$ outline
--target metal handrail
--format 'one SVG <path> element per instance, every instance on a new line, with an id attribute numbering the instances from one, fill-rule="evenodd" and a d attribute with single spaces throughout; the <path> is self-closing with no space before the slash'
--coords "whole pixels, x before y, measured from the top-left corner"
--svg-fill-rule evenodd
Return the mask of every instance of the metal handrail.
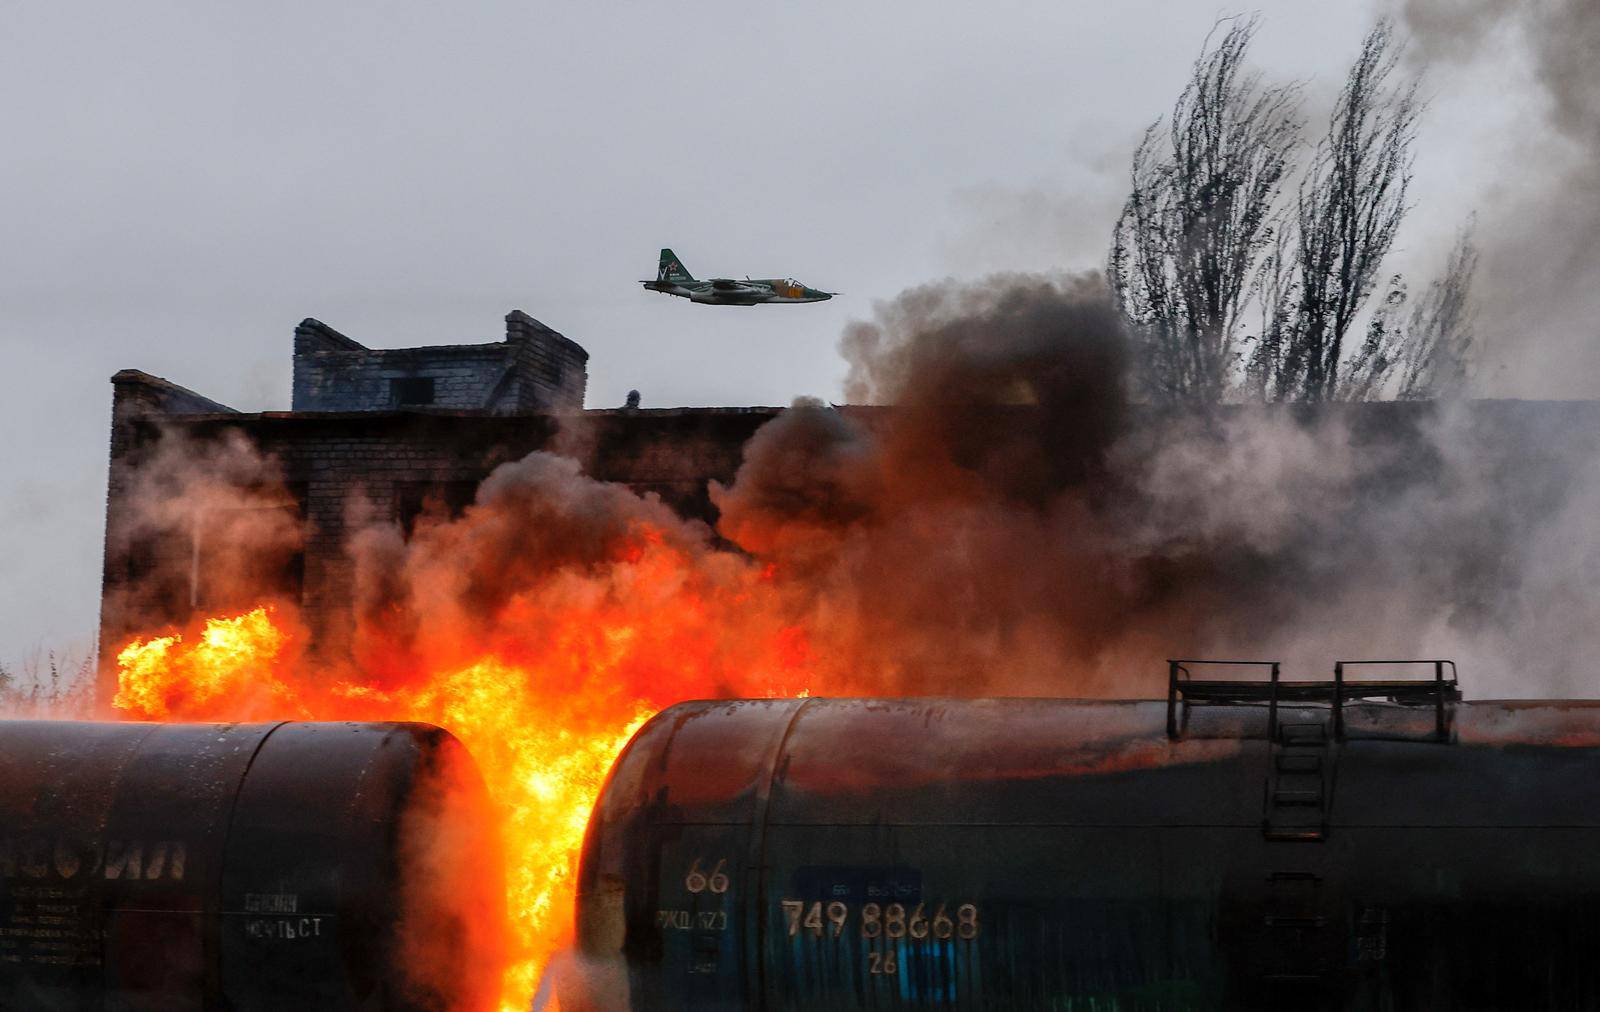
<path id="1" fill-rule="evenodd" d="M 1439 741 L 1448 741 L 1445 711 L 1447 687 L 1459 687 L 1459 676 L 1457 666 L 1452 659 L 1398 659 L 1393 660 L 1371 660 L 1339 661 L 1334 664 L 1334 730 L 1336 739 L 1342 740 L 1344 736 L 1342 712 L 1344 679 L 1343 674 L 1345 666 L 1411 665 L 1423 664 L 1432 665 L 1434 672 L 1433 684 L 1436 724 L 1435 734 Z M 1447 664 L 1452 674 L 1447 684 L 1442 671 Z"/>
<path id="2" fill-rule="evenodd" d="M 1280 665 L 1279 661 L 1208 659 L 1168 659 L 1169 677 L 1167 715 L 1167 732 L 1169 739 L 1179 738 L 1176 710 L 1177 697 L 1179 693 L 1180 671 L 1186 677 L 1182 680 L 1192 680 L 1191 673 L 1186 665 L 1245 666 L 1271 667 L 1271 703 L 1269 724 L 1275 722 L 1276 707 Z"/>

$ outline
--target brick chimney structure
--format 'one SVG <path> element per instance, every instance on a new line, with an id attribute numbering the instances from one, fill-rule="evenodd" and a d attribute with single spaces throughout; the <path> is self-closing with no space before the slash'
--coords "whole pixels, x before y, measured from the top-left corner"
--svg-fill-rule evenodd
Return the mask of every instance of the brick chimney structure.
<path id="1" fill-rule="evenodd" d="M 504 342 L 475 345 L 453 345 L 398 349 L 370 349 L 318 320 L 307 318 L 295 330 L 292 410 L 344 412 L 428 408 L 525 414 L 582 410 L 586 388 L 588 354 L 581 346 L 519 309 L 506 315 Z"/>

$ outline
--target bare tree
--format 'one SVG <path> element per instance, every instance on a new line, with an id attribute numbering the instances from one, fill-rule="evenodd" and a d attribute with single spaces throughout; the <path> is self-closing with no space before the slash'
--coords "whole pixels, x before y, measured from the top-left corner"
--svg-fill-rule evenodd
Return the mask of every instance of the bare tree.
<path id="1" fill-rule="evenodd" d="M 1253 285 L 1254 297 L 1259 314 L 1259 334 L 1245 340 L 1256 345 L 1245 361 L 1245 393 L 1263 401 L 1272 397 L 1275 366 L 1287 352 L 1291 341 L 1290 326 L 1293 316 L 1291 310 L 1299 291 L 1294 272 L 1294 237 L 1292 228 L 1281 227 L 1276 230 L 1273 241 L 1261 263 Z"/>
<path id="2" fill-rule="evenodd" d="M 1471 290 L 1478 262 L 1478 251 L 1473 235 L 1473 226 L 1470 222 L 1458 235 L 1443 275 L 1431 284 L 1426 294 L 1413 305 L 1403 350 L 1398 395 L 1400 399 L 1430 399 L 1458 396 L 1465 392 L 1470 376 L 1470 357 L 1475 341 L 1474 327 L 1475 319 Z"/>
<path id="3" fill-rule="evenodd" d="M 1140 344 L 1142 393 L 1155 400 L 1219 401 L 1229 390 L 1237 372 L 1240 316 L 1250 298 L 1263 252 L 1274 242 L 1278 191 L 1299 138 L 1298 86 L 1263 87 L 1259 75 L 1245 72 L 1244 60 L 1259 19 L 1230 19 L 1219 41 L 1214 28 L 1162 135 L 1159 121 L 1147 130 L 1132 163 L 1132 192 L 1116 225 L 1108 270 L 1114 293 Z"/>
<path id="4" fill-rule="evenodd" d="M 1397 274 L 1390 279 L 1389 290 L 1369 319 L 1363 341 L 1342 365 L 1337 397 L 1343 400 L 1378 400 L 1387 390 L 1395 369 L 1404 360 L 1409 333 L 1400 318 L 1408 299 L 1407 285 L 1401 275 Z"/>
<path id="5" fill-rule="evenodd" d="M 70 652 L 60 655 L 53 651 L 40 655 L 37 651 L 24 659 L 19 672 L 0 661 L 0 717 L 86 717 L 93 711 L 93 658 Z"/>
<path id="6" fill-rule="evenodd" d="M 1421 108 L 1415 80 L 1393 88 L 1390 82 L 1400 59 L 1391 24 L 1381 20 L 1365 39 L 1336 104 L 1326 137 L 1319 143 L 1312 166 L 1300 186 L 1296 203 L 1295 286 L 1291 320 L 1280 325 L 1286 336 L 1261 369 L 1270 373 L 1273 397 L 1313 401 L 1373 396 L 1396 361 L 1393 333 L 1369 330 L 1367 342 L 1352 355 L 1345 342 L 1375 287 L 1379 271 L 1408 208 L 1407 197 L 1412 177 L 1411 149 Z M 1387 329 L 1388 318 L 1373 320 Z"/>

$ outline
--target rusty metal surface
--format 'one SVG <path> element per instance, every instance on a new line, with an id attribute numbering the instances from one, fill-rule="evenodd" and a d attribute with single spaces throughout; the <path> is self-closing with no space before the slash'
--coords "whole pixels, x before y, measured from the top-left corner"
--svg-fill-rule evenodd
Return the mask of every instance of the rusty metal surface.
<path id="1" fill-rule="evenodd" d="M 404 982 L 397 932 L 408 891 L 428 893 L 425 869 L 402 865 L 401 825 L 420 811 L 423 780 L 446 766 L 458 771 L 466 753 L 448 734 L 423 724 L 301 724 L 208 725 L 0 721 L 0 1009 L 125 1009 L 132 1010 L 429 1007 L 433 996 Z M 442 919 L 484 914 L 440 909 Z"/>
<path id="2" fill-rule="evenodd" d="M 1342 740 L 1332 737 L 1329 707 L 1279 704 L 1278 722 L 1295 740 L 1268 739 L 1266 706 L 1190 706 L 1178 737 L 1168 738 L 1165 702 L 809 699 L 687 703 L 661 713 L 619 759 L 592 821 L 580 878 L 579 935 L 584 957 L 563 995 L 564 1007 L 654 1009 L 1448 1007 L 1600 1008 L 1600 962 L 1586 956 L 1600 927 L 1600 706 L 1588 703 L 1451 703 L 1443 742 L 1434 706 L 1345 702 Z"/>

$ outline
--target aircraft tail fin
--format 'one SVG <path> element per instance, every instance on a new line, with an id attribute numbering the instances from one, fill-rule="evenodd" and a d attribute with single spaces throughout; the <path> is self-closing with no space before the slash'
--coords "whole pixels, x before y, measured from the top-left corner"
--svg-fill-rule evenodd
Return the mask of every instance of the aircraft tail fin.
<path id="1" fill-rule="evenodd" d="M 660 254 L 657 282 L 682 283 L 695 280 L 684 267 L 678 257 L 668 248 L 662 248 Z"/>

